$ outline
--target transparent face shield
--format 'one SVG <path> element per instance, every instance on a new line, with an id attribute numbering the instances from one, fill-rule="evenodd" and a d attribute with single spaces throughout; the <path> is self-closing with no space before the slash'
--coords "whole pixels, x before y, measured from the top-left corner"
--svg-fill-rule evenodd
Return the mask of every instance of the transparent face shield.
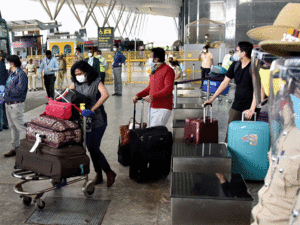
<path id="1" fill-rule="evenodd" d="M 269 117 L 271 140 L 271 144 L 272 154 L 278 156 L 283 156 L 284 154 L 288 157 L 291 154 L 286 154 L 285 153 L 282 147 L 280 147 L 280 143 L 289 135 L 295 135 L 291 137 L 295 140 L 295 143 L 300 140 L 300 134 L 298 130 L 300 126 L 300 117 L 299 119 L 300 112 L 300 57 L 292 57 L 288 58 L 281 58 L 273 62 L 271 68 L 269 105 Z M 299 153 L 294 152 L 292 156 L 293 158 L 297 153 L 300 156 L 300 150 Z M 286 149 L 287 152 L 290 149 Z"/>
<path id="2" fill-rule="evenodd" d="M 259 48 L 256 48 L 252 50 L 251 58 L 252 76 L 253 85 L 257 106 L 258 107 L 260 106 L 262 98 L 262 96 L 264 100 L 266 96 L 269 96 L 269 92 L 268 94 L 269 88 L 270 72 L 270 68 L 273 61 L 279 58 L 279 57 L 263 51 L 263 50 Z"/>

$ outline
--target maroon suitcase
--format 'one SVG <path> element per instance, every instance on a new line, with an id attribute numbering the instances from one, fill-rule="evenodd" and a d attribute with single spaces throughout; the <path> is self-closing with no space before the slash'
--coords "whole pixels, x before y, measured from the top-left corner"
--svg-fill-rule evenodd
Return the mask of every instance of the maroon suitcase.
<path id="1" fill-rule="evenodd" d="M 57 179 L 83 175 L 84 174 L 88 174 L 90 171 L 90 160 L 86 153 L 85 149 L 80 145 L 70 145 L 65 147 L 59 148 L 53 148 L 48 146 L 44 144 L 39 144 L 35 152 L 31 153 L 30 151 L 35 142 L 27 139 L 22 139 L 16 153 L 16 160 L 15 164 L 16 168 L 26 170 L 32 171 L 41 175 L 42 175 Z"/>
<path id="2" fill-rule="evenodd" d="M 190 140 L 195 134 L 195 130 L 192 128 L 191 123 L 193 120 L 202 119 L 199 117 L 195 118 L 189 118 L 185 119 L 184 130 L 184 142 L 186 143 L 190 143 L 191 140 Z"/>
<path id="3" fill-rule="evenodd" d="M 42 139 L 42 143 L 46 144 L 51 147 L 56 148 L 62 147 L 67 145 L 80 143 L 82 140 L 82 132 L 78 125 L 72 121 L 60 119 L 53 117 L 44 115 L 37 118 L 31 120 L 27 125 L 27 130 L 26 135 L 27 139 L 32 140 L 36 140 L 36 134 L 44 135 L 44 138 Z"/>
<path id="4" fill-rule="evenodd" d="M 218 143 L 218 122 L 219 121 L 214 118 L 212 118 L 212 108 L 211 106 L 210 117 L 206 115 L 206 109 L 207 105 L 203 108 L 203 118 L 196 118 L 188 120 L 189 124 L 187 126 L 189 130 L 187 133 L 190 132 L 184 138 L 184 142 L 189 143 L 199 144 L 202 143 Z"/>

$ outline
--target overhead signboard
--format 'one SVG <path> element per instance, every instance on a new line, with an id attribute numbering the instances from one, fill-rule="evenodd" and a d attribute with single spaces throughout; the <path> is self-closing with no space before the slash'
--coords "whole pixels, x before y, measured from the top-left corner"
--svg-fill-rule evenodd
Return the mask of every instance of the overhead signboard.
<path id="1" fill-rule="evenodd" d="M 101 48 L 112 48 L 114 39 L 114 28 L 112 27 L 98 27 L 98 47 Z"/>

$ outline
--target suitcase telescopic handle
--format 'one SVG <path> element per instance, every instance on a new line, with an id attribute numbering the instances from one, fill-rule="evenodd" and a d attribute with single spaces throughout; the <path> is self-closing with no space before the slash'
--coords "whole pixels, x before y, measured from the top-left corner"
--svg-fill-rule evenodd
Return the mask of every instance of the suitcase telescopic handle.
<path id="1" fill-rule="evenodd" d="M 257 117 L 257 113 L 255 111 L 254 113 L 254 121 L 256 121 Z M 245 113 L 246 112 L 242 112 L 242 121 L 244 121 Z"/>
<path id="2" fill-rule="evenodd" d="M 137 101 L 141 100 L 142 102 L 141 117 L 141 128 L 143 128 L 143 121 L 144 107 L 144 103 L 145 99 L 143 98 L 138 98 Z M 133 115 L 134 113 L 133 118 L 133 129 L 135 129 L 136 113 L 136 103 L 134 103 L 134 110 Z"/>
<path id="3" fill-rule="evenodd" d="M 212 104 L 211 103 L 207 103 L 203 105 L 203 119 L 205 124 L 206 122 L 206 107 L 209 106 L 210 106 L 210 110 L 211 108 L 210 113 L 210 123 L 212 123 Z"/>

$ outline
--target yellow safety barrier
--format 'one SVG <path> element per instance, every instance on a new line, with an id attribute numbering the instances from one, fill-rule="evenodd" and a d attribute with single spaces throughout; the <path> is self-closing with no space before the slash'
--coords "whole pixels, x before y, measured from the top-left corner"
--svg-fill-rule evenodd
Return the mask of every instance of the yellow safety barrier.
<path id="1" fill-rule="evenodd" d="M 127 81 L 123 81 L 123 83 L 128 84 L 144 83 L 148 83 L 149 79 L 144 80 L 137 80 L 135 74 L 144 75 L 144 79 L 145 79 L 145 75 L 150 74 L 150 67 L 148 63 L 148 60 L 150 56 L 151 51 L 143 51 L 133 52 L 127 51 L 129 52 L 121 52 L 125 55 L 126 59 L 125 64 L 124 62 L 122 73 L 127 73 Z M 185 63 L 185 69 L 183 72 L 187 74 L 189 80 L 194 78 L 190 76 L 194 73 L 201 73 L 200 67 L 198 71 L 192 67 L 190 63 L 200 61 L 198 60 L 199 52 L 197 51 L 180 51 L 176 52 L 172 51 L 166 51 L 166 62 L 170 56 L 171 56 L 181 63 Z M 106 72 L 106 84 L 113 84 L 113 74 L 112 67 L 114 52 L 103 52 L 102 54 L 106 59 L 108 66 Z M 71 77 L 70 73 L 70 69 L 75 61 L 76 57 L 75 55 L 66 55 L 67 69 L 67 76 Z M 39 63 L 37 61 L 41 62 L 41 60 L 46 56 L 39 55 L 34 56 L 28 56 L 28 59 L 32 58 L 38 67 Z M 89 56 L 85 52 L 82 57 L 86 58 Z"/>

